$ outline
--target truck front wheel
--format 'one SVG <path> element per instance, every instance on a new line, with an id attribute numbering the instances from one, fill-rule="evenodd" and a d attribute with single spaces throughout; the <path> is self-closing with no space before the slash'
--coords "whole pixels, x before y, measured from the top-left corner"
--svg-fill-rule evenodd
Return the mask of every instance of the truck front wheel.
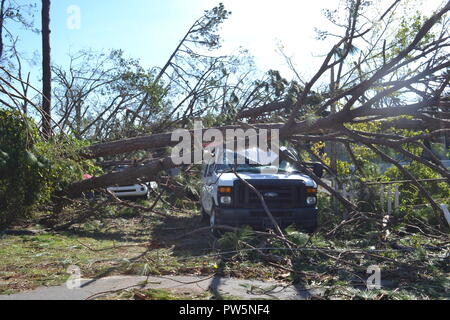
<path id="1" fill-rule="evenodd" d="M 200 208 L 201 212 L 201 222 L 204 223 L 208 222 L 210 218 L 211 217 L 207 214 L 202 205 L 201 206 Z"/>
<path id="2" fill-rule="evenodd" d="M 221 234 L 220 230 L 216 228 L 217 224 L 217 219 L 216 212 L 217 214 L 217 209 L 213 206 L 212 211 L 211 209 L 210 224 L 211 232 L 214 237 L 218 238 L 222 235 Z"/>

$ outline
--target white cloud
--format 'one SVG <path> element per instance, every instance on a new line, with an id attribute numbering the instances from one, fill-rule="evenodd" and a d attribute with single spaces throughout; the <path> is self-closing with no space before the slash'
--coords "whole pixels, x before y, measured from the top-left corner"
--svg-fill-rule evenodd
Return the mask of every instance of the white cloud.
<path id="1" fill-rule="evenodd" d="M 224 50 L 231 51 L 240 46 L 249 49 L 250 53 L 255 56 L 256 63 L 259 68 L 265 71 L 269 69 L 277 69 L 289 78 L 293 75 L 288 69 L 284 59 L 277 48 L 280 43 L 286 55 L 292 58 L 297 65 L 302 65 L 302 70 L 309 71 L 312 61 L 312 55 L 320 53 L 323 45 L 316 40 L 314 28 L 321 28 L 328 23 L 320 11 L 327 6 L 335 7 L 337 0 L 325 1 L 303 1 L 281 0 L 276 1 L 258 0 L 248 0 L 244 1 L 234 0 L 224 0 L 225 7 L 232 11 L 232 15 L 223 27 L 223 33 Z"/>
<path id="2" fill-rule="evenodd" d="M 234 52 L 237 48 L 242 47 L 249 50 L 251 54 L 255 56 L 257 67 L 264 71 L 271 69 L 279 69 L 286 78 L 293 77 L 293 73 L 288 68 L 283 57 L 277 51 L 277 44 L 282 44 L 286 54 L 291 57 L 298 68 L 297 70 L 307 77 L 312 75 L 322 61 L 321 56 L 327 53 L 336 39 L 330 39 L 326 41 L 318 41 L 315 37 L 315 28 L 339 33 L 338 29 L 327 20 L 322 13 L 323 8 L 335 9 L 339 7 L 340 0 L 315 1 L 275 0 L 222 0 L 226 8 L 232 12 L 231 17 L 224 24 L 222 28 L 223 44 L 222 52 Z M 442 4 L 442 0 L 413 0 L 408 3 L 409 9 L 403 14 L 411 13 L 411 10 L 420 10 L 423 14 L 428 15 Z M 392 2 L 378 0 L 377 6 L 367 8 L 368 13 L 379 17 L 378 11 L 384 11 Z M 214 0 L 201 0 L 205 8 L 210 8 L 219 3 Z"/>

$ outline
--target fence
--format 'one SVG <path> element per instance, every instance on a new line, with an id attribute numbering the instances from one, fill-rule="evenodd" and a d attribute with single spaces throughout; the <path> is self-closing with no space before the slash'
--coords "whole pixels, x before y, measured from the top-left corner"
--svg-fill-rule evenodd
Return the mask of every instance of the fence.
<path id="1" fill-rule="evenodd" d="M 400 206 L 400 194 L 399 185 L 407 183 L 412 183 L 412 180 L 399 180 L 401 181 L 377 182 L 366 182 L 365 184 L 370 187 L 374 187 L 379 196 L 382 212 L 387 214 L 387 216 L 398 213 Z M 331 180 L 331 184 L 334 189 L 338 191 L 346 198 L 352 200 L 357 199 L 357 190 L 349 183 L 343 183 L 339 185 L 336 180 Z M 441 207 L 445 215 L 445 218 L 450 226 L 450 214 L 449 210 L 445 204 L 440 204 Z M 417 182 L 442 182 L 449 181 L 445 178 L 440 178 L 436 179 L 418 179 Z M 391 188 L 385 188 L 389 185 L 393 185 Z"/>

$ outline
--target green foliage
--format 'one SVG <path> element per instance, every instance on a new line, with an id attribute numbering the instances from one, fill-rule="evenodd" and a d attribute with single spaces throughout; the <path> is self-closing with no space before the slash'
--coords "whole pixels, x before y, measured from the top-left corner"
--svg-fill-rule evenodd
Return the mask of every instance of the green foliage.
<path id="1" fill-rule="evenodd" d="M 252 228 L 248 227 L 249 226 L 245 226 L 234 232 L 229 232 L 224 234 L 218 241 L 219 247 L 224 250 L 228 251 L 229 250 L 237 250 L 242 249 L 245 245 L 243 244 L 251 241 L 253 237 L 253 233 Z"/>
<path id="2" fill-rule="evenodd" d="M 59 139 L 60 140 L 54 139 L 53 141 L 45 142 L 40 140 L 35 144 L 35 149 L 38 154 L 46 155 L 51 165 L 49 171 L 47 172 L 45 190 L 42 200 L 48 200 L 50 195 L 55 191 L 61 191 L 71 183 L 82 180 L 84 174 L 89 174 L 93 176 L 97 176 L 101 174 L 102 170 L 94 164 L 93 160 L 84 160 L 80 158 L 77 152 L 80 149 L 87 146 L 87 143 L 71 137 L 66 136 Z"/>
<path id="3" fill-rule="evenodd" d="M 49 162 L 45 157 L 34 154 L 34 144 L 39 140 L 38 131 L 31 121 L 21 114 L 16 112 L 0 110 L 0 227 L 10 222 L 14 219 L 29 216 L 33 205 L 38 199 L 45 185 L 45 177 L 49 169 Z"/>
<path id="4" fill-rule="evenodd" d="M 359 144 L 349 144 L 358 163 L 364 174 L 365 175 L 357 177 L 364 181 L 378 181 L 382 182 L 411 180 L 409 176 L 405 174 L 395 166 L 390 163 L 385 162 L 366 146 Z M 418 209 L 417 206 L 423 206 L 429 202 L 413 183 L 403 183 L 398 184 L 400 193 L 400 211 L 405 215 L 423 218 L 430 223 L 436 219 L 436 213 L 431 214 L 433 210 L 429 208 L 422 209 Z M 399 117 L 394 117 L 383 122 L 386 128 L 382 129 L 380 121 L 373 121 L 366 123 L 351 124 L 347 125 L 348 129 L 372 133 L 396 135 L 403 137 L 412 137 L 428 133 L 428 130 L 416 130 L 400 129 L 393 127 L 388 127 L 389 122 L 404 119 L 413 119 L 409 116 L 403 116 Z M 405 169 L 418 180 L 429 179 L 436 179 L 441 178 L 440 174 L 432 169 L 416 161 L 412 161 L 405 155 L 392 148 L 380 146 L 379 149 L 392 158 L 400 162 L 404 169 Z M 421 181 L 420 183 L 429 194 L 439 203 L 446 203 L 450 197 L 450 188 L 446 182 L 432 181 Z M 361 190 L 358 195 L 359 207 L 362 209 L 378 211 L 380 210 L 378 189 L 372 188 L 366 189 L 361 186 L 352 190 Z M 407 143 L 398 146 L 417 157 L 422 157 L 425 152 L 424 147 L 417 143 Z M 432 148 L 433 152 L 439 157 L 446 158 L 446 151 L 443 143 L 433 143 Z M 385 191 L 390 190 L 393 195 L 395 185 L 386 185 Z M 342 169 L 338 171 L 341 175 L 341 181 L 346 176 Z M 419 22 L 415 21 L 415 27 L 419 26 Z M 355 175 L 360 175 L 360 171 L 355 171 Z"/>
<path id="5" fill-rule="evenodd" d="M 350 174 L 351 170 L 351 165 L 350 163 L 345 161 L 337 160 L 336 163 L 337 167 L 337 171 L 338 175 L 342 176 L 346 176 Z"/>
<path id="6" fill-rule="evenodd" d="M 81 145 L 75 140 L 45 142 L 40 139 L 37 128 L 33 121 L 19 112 L 0 110 L 0 227 L 4 227 L 17 219 L 30 217 L 36 206 L 49 201 L 53 193 L 72 182 L 81 180 L 83 173 L 95 174 L 99 170 L 89 161 L 82 161 L 76 157 L 69 157 L 75 154 L 75 149 Z"/>
<path id="7" fill-rule="evenodd" d="M 298 246 L 301 247 L 305 247 L 309 241 L 310 240 L 310 236 L 297 230 L 293 225 L 285 229 L 285 234 L 290 241 L 294 243 Z"/>
<path id="8" fill-rule="evenodd" d="M 417 187 L 411 183 L 404 183 L 399 186 L 401 211 L 407 215 L 411 215 L 426 219 L 428 222 L 432 222 L 436 220 L 436 214 L 433 214 L 433 210 L 429 208 L 426 208 L 422 210 L 411 210 L 411 206 L 427 203 L 427 200 Z M 421 183 L 426 190 L 432 195 L 433 199 L 438 200 L 438 202 L 446 202 L 450 197 L 450 188 L 447 182 L 441 181 L 423 181 Z M 440 175 L 428 167 L 420 163 L 413 161 L 411 164 L 403 166 L 417 179 L 435 179 L 440 178 Z M 386 171 L 385 176 L 391 180 L 409 180 L 409 177 L 405 176 L 397 167 L 391 167 Z"/>
<path id="9" fill-rule="evenodd" d="M 185 174 L 182 170 L 180 174 L 179 174 L 172 178 L 176 184 L 182 188 L 183 192 L 176 195 L 180 196 L 185 196 L 193 200 L 198 200 L 200 197 L 201 183 L 200 174 L 201 166 L 195 166 L 189 170 L 191 174 Z M 182 199 L 177 199 L 180 203 L 181 207 L 183 207 L 182 203 Z"/>
<path id="10" fill-rule="evenodd" d="M 395 36 L 395 45 L 393 50 L 393 54 L 397 55 L 400 51 L 405 49 L 413 40 L 427 18 L 421 15 L 421 14 L 418 10 L 415 15 L 406 19 L 402 19 L 400 26 L 396 35 Z M 433 33 L 428 33 L 424 37 L 419 44 L 419 46 L 430 42 L 434 36 Z"/>
<path id="11" fill-rule="evenodd" d="M 440 175 L 428 167 L 420 163 L 414 161 L 410 164 L 403 167 L 416 177 L 416 179 L 435 179 L 440 178 Z M 429 182 L 421 182 L 426 190 L 437 199 L 447 199 L 450 195 L 450 187 L 446 182 L 433 181 Z M 402 184 L 401 189 L 401 193 L 403 194 L 402 203 L 405 204 L 419 204 L 424 202 L 423 196 L 417 188 L 411 183 L 409 184 Z M 405 180 L 409 179 L 396 167 L 392 167 L 386 171 L 386 176 L 392 180 Z"/>

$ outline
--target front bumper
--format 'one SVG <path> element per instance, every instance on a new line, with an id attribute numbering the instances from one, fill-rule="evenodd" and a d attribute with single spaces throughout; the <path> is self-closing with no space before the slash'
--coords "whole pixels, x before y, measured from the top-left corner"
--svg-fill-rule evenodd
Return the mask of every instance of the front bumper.
<path id="1" fill-rule="evenodd" d="M 268 228 L 273 227 L 273 224 L 263 209 L 247 209 L 225 208 L 217 208 L 216 215 L 216 223 L 219 225 L 237 226 L 242 226 L 246 225 L 257 228 Z M 292 209 L 270 209 L 270 211 L 281 228 L 293 225 L 308 231 L 314 231 L 317 227 L 317 216 L 318 208 L 296 208 Z"/>
<path id="2" fill-rule="evenodd" d="M 119 198 L 136 197 L 142 197 L 147 195 L 149 191 L 147 186 L 143 184 L 137 184 L 135 185 L 126 186 L 112 187 L 108 187 L 107 190 L 112 193 Z"/>

